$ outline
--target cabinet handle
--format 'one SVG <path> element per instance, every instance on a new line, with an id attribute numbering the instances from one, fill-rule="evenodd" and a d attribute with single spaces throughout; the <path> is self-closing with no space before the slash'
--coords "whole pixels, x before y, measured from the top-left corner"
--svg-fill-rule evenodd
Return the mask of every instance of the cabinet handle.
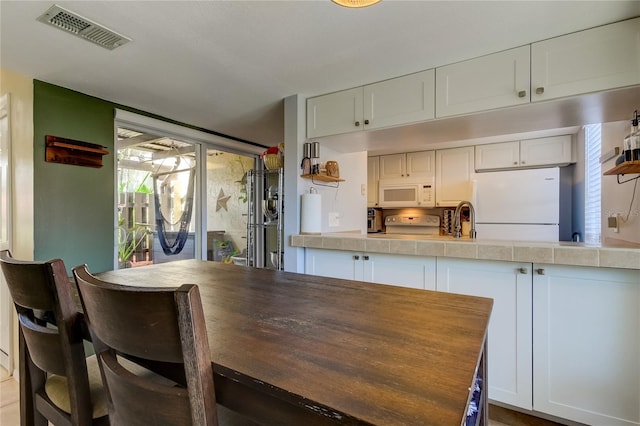
<path id="1" fill-rule="evenodd" d="M 369 260 L 369 256 L 368 255 L 364 255 L 363 258 L 363 260 L 367 261 Z"/>
<path id="2" fill-rule="evenodd" d="M 545 275 L 545 269 L 541 268 L 537 268 L 539 269 L 536 269 L 537 274 L 540 275 Z"/>
<path id="3" fill-rule="evenodd" d="M 360 122 L 358 121 L 356 121 L 355 124 L 356 127 L 359 127 L 360 126 Z"/>
<path id="4" fill-rule="evenodd" d="M 355 260 L 359 260 L 359 256 L 358 255 L 354 255 L 353 258 Z"/>
<path id="5" fill-rule="evenodd" d="M 526 162 L 525 161 L 521 161 L 521 164 L 526 164 Z"/>
<path id="6" fill-rule="evenodd" d="M 518 97 L 522 98 L 526 97 L 527 92 L 523 90 L 524 91 L 519 91 L 518 93 Z"/>
<path id="7" fill-rule="evenodd" d="M 543 88 L 545 87 L 538 87 L 536 90 L 536 94 L 543 94 L 545 89 Z"/>
<path id="8" fill-rule="evenodd" d="M 514 161 L 513 164 L 516 165 L 519 163 L 516 161 Z"/>
<path id="9" fill-rule="evenodd" d="M 521 274 L 528 274 L 528 268 L 522 267 L 518 269 L 518 272 Z"/>
<path id="10" fill-rule="evenodd" d="M 368 119 L 365 119 L 364 122 L 365 125 L 371 124 L 370 123 Z"/>

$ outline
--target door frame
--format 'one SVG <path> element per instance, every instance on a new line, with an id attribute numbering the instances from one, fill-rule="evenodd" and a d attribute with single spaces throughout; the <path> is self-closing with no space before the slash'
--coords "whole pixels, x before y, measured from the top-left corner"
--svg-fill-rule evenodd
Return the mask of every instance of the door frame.
<path id="1" fill-rule="evenodd" d="M 0 241 L 0 250 L 11 250 L 13 221 L 12 220 L 12 204 L 13 195 L 11 149 L 11 104 L 10 93 L 0 96 L 0 188 L 2 192 L 2 198 L 0 198 Z M 7 370 L 10 375 L 13 371 L 13 355 L 14 351 L 13 344 L 13 304 L 3 276 L 0 272 L 0 365 Z"/>

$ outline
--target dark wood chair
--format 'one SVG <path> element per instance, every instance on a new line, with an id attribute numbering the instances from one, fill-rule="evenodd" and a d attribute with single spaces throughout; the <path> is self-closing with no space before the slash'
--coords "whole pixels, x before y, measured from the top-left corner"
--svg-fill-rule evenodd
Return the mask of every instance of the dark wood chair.
<path id="1" fill-rule="evenodd" d="M 189 283 L 178 288 L 146 288 L 121 285 L 105 282 L 92 275 L 84 264 L 73 269 L 82 304 L 93 339 L 107 391 L 109 414 L 112 425 L 140 426 L 157 425 L 251 425 L 255 423 L 216 404 L 212 365 L 203 310 L 198 287 Z M 136 374 L 126 363 L 127 359 L 157 372 L 162 378 Z"/>
<path id="2" fill-rule="evenodd" d="M 89 337 L 74 294 L 74 288 L 67 275 L 64 263 L 59 259 L 42 262 L 21 261 L 14 259 L 9 251 L 0 251 L 0 263 L 18 315 L 19 331 L 20 415 L 22 425 L 46 426 L 50 422 L 56 425 L 108 425 L 107 406 L 96 356 L 85 359 L 84 337 Z"/>

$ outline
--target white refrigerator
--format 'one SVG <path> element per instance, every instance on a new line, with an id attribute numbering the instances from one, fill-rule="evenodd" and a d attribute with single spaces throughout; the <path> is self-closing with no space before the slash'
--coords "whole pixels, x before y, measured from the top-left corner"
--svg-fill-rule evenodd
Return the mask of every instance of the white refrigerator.
<path id="1" fill-rule="evenodd" d="M 570 179 L 567 173 L 561 173 L 560 167 L 540 169 L 515 170 L 479 173 L 475 174 L 475 194 L 474 199 L 477 239 L 500 239 L 538 241 L 559 241 L 568 231 L 570 236 L 570 210 L 571 198 Z"/>

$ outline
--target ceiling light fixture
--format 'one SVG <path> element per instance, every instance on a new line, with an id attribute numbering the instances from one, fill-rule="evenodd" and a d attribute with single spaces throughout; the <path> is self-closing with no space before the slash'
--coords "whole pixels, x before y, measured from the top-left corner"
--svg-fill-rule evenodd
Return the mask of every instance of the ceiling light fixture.
<path id="1" fill-rule="evenodd" d="M 335 3 L 341 6 L 347 7 L 350 8 L 360 8 L 370 6 L 377 3 L 381 1 L 382 0 L 331 0 Z"/>

